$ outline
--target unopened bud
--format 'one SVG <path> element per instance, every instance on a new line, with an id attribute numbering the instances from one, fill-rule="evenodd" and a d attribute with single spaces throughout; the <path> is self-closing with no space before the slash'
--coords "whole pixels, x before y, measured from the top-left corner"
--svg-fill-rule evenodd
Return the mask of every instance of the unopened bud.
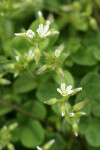
<path id="1" fill-rule="evenodd" d="M 1 78 L 0 80 L 0 84 L 5 85 L 7 85 L 11 83 L 10 81 L 4 78 Z"/>
<path id="2" fill-rule="evenodd" d="M 73 110 L 75 111 L 79 111 L 81 109 L 86 105 L 87 101 L 88 100 L 84 100 L 84 101 L 78 103 L 73 106 Z"/>
<path id="3" fill-rule="evenodd" d="M 8 126 L 10 127 L 8 127 L 10 131 L 13 131 L 18 125 L 18 123 L 14 123 L 10 125 Z"/>
<path id="4" fill-rule="evenodd" d="M 45 101 L 43 102 L 49 105 L 51 105 L 57 103 L 59 101 L 55 98 L 53 98 L 47 101 Z"/>
<path id="5" fill-rule="evenodd" d="M 76 115 L 77 117 L 81 117 L 86 115 L 86 113 L 84 112 L 77 112 Z"/>
<path id="6" fill-rule="evenodd" d="M 65 115 L 65 103 L 61 104 L 59 106 L 61 113 L 62 117 L 66 116 Z"/>
<path id="7" fill-rule="evenodd" d="M 41 52 L 40 49 L 36 48 L 38 49 L 35 49 L 34 53 L 34 57 L 35 57 L 36 64 L 38 64 L 41 56 Z"/>
<path id="8" fill-rule="evenodd" d="M 75 122 L 72 127 L 75 135 L 77 138 L 78 134 L 78 126 Z"/>
<path id="9" fill-rule="evenodd" d="M 96 20 L 96 19 L 91 17 L 89 22 L 90 22 L 91 27 L 96 30 L 98 27 Z"/>
<path id="10" fill-rule="evenodd" d="M 47 69 L 47 65 L 45 65 L 41 66 L 37 71 L 36 74 L 38 75 L 42 73 Z"/>
<path id="11" fill-rule="evenodd" d="M 60 68 L 58 68 L 56 72 L 57 72 L 57 74 L 61 76 L 62 78 L 66 78 L 65 77 L 63 70 Z"/>
<path id="12" fill-rule="evenodd" d="M 48 150 L 49 150 L 51 146 L 52 146 L 55 141 L 53 138 L 52 140 L 51 140 L 44 145 L 43 148 L 43 149 Z"/>

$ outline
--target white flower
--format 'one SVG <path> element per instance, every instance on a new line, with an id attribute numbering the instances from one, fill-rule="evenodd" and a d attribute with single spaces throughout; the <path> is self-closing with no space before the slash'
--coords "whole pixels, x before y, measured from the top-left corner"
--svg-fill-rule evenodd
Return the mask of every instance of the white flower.
<path id="1" fill-rule="evenodd" d="M 41 38 L 44 38 L 50 35 L 51 33 L 51 31 L 49 31 L 49 25 L 47 23 L 45 26 L 42 24 L 40 24 L 38 29 L 36 30 L 38 34 Z"/>
<path id="2" fill-rule="evenodd" d="M 28 38 L 33 39 L 33 38 L 35 35 L 35 34 L 30 28 L 28 31 L 27 29 L 26 35 Z"/>
<path id="3" fill-rule="evenodd" d="M 66 96 L 72 94 L 73 90 L 72 91 L 72 86 L 70 84 L 66 89 L 65 87 L 65 83 L 61 83 L 61 87 L 59 88 L 57 88 L 57 90 L 62 96 Z"/>
<path id="4" fill-rule="evenodd" d="M 60 56 L 60 52 L 57 48 L 55 51 L 55 56 L 58 57 Z"/>
<path id="5" fill-rule="evenodd" d="M 34 52 L 31 50 L 29 50 L 29 53 L 27 55 L 27 59 L 30 60 L 34 58 Z"/>

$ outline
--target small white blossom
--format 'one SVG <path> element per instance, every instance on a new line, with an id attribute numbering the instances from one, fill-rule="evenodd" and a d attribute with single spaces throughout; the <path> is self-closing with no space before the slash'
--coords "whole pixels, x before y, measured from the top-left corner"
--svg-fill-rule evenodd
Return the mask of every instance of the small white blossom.
<path id="1" fill-rule="evenodd" d="M 38 146 L 37 146 L 37 150 L 43 150 Z"/>
<path id="2" fill-rule="evenodd" d="M 33 38 L 35 35 L 35 34 L 30 28 L 28 31 L 27 29 L 26 35 L 28 38 L 33 39 Z"/>
<path id="3" fill-rule="evenodd" d="M 60 52 L 57 48 L 55 51 L 55 56 L 58 57 L 60 56 Z"/>
<path id="4" fill-rule="evenodd" d="M 31 50 L 29 50 L 29 53 L 27 55 L 27 59 L 30 60 L 34 58 L 34 52 Z"/>
<path id="5" fill-rule="evenodd" d="M 61 83 L 61 87 L 56 89 L 58 90 L 57 91 L 63 96 L 65 96 L 69 95 L 73 93 L 72 86 L 70 84 L 66 89 L 65 87 L 65 83 Z"/>
<path id="6" fill-rule="evenodd" d="M 46 25 L 40 24 L 38 29 L 36 30 L 38 34 L 41 38 L 44 38 L 50 35 L 51 33 L 51 31 L 49 31 L 49 25 L 47 23 Z"/>

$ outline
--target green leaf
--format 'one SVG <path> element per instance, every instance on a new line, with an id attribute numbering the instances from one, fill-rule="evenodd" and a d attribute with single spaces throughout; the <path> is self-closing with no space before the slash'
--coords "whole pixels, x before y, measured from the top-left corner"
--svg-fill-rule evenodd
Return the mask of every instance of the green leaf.
<path id="1" fill-rule="evenodd" d="M 54 74 L 54 78 L 55 80 L 58 84 L 65 83 L 66 83 L 66 86 L 71 85 L 73 86 L 74 84 L 74 79 L 70 72 L 66 70 L 64 70 L 64 72 L 65 78 L 63 78 L 60 76 L 56 74 L 55 76 Z"/>
<path id="2" fill-rule="evenodd" d="M 84 110 L 88 115 L 92 110 L 92 113 L 96 116 L 100 116 L 100 83 L 99 85 L 100 81 L 100 75 L 96 73 L 91 73 L 93 72 L 89 73 L 82 79 L 81 84 L 81 85 L 83 88 L 82 92 L 79 93 L 76 99 L 76 102 L 79 102 L 85 99 L 88 99 L 89 101 L 86 106 L 83 106 L 85 107 L 81 110 Z"/>
<path id="3" fill-rule="evenodd" d="M 90 125 L 86 134 L 86 139 L 87 141 L 91 146 L 98 147 L 100 146 L 100 126 L 99 119 L 96 118 L 91 121 L 93 122 L 90 122 Z"/>
<path id="4" fill-rule="evenodd" d="M 100 48 L 96 46 L 94 49 L 94 56 L 96 60 L 100 61 Z"/>
<path id="5" fill-rule="evenodd" d="M 38 121 L 33 121 L 29 122 L 28 126 L 25 127 L 24 125 L 21 136 L 21 142 L 25 147 L 30 148 L 34 148 L 38 145 L 39 145 L 43 142 L 44 138 L 44 131 L 41 125 Z"/>
<path id="6" fill-rule="evenodd" d="M 1 106 L 0 107 L 0 116 L 1 116 L 5 115 L 11 111 L 11 109 L 4 106 L 5 107 Z"/>
<path id="7" fill-rule="evenodd" d="M 58 95 L 57 90 L 56 92 L 57 86 L 56 87 L 55 83 L 48 82 L 47 84 L 42 84 L 38 87 L 36 95 L 38 99 L 42 102 L 43 102 L 51 98 L 56 97 L 57 99 Z"/>
<path id="8" fill-rule="evenodd" d="M 91 66 L 96 65 L 97 61 L 94 56 L 95 47 L 91 46 L 88 47 L 83 49 L 83 48 L 78 51 L 78 52 L 73 55 L 72 56 L 72 60 L 76 63 L 80 65 L 82 65 Z"/>
<path id="9" fill-rule="evenodd" d="M 13 52 L 14 53 L 10 52 L 15 55 L 14 52 L 14 50 L 16 50 L 20 52 L 25 52 L 25 51 L 30 49 L 30 47 L 34 45 L 30 44 L 26 38 L 19 36 L 21 37 L 16 37 L 16 36 L 8 43 L 10 51 L 13 50 Z M 11 48 L 12 48 L 12 49 L 11 50 Z"/>
<path id="10" fill-rule="evenodd" d="M 19 77 L 15 80 L 15 81 L 13 85 L 13 89 L 15 93 L 23 93 L 28 92 L 36 88 L 37 86 L 37 82 L 35 81 L 36 80 L 26 76 L 21 76 Z"/>
<path id="11" fill-rule="evenodd" d="M 31 113 L 35 116 L 40 118 L 43 119 L 46 117 L 46 112 L 47 114 L 46 109 L 43 104 L 37 101 L 29 101 L 27 102 L 23 105 L 23 108 Z"/>

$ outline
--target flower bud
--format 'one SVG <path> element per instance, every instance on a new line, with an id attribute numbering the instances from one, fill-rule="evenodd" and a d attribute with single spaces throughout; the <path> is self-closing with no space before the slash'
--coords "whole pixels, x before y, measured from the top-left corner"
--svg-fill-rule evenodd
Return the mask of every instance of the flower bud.
<path id="1" fill-rule="evenodd" d="M 59 74 L 62 78 L 66 78 L 65 77 L 63 70 L 61 68 L 57 68 L 56 73 L 57 71 L 58 76 Z"/>
<path id="2" fill-rule="evenodd" d="M 14 123 L 10 125 L 9 125 L 8 129 L 11 131 L 13 131 L 18 125 L 17 121 L 16 123 Z"/>
<path id="3" fill-rule="evenodd" d="M 47 101 L 45 101 L 43 102 L 49 105 L 51 105 L 57 103 L 59 101 L 55 98 L 53 98 Z"/>
<path id="4" fill-rule="evenodd" d="M 72 126 L 74 133 L 77 138 L 78 135 L 78 126 L 75 122 Z"/>
<path id="5" fill-rule="evenodd" d="M 53 138 L 52 140 L 51 140 L 44 145 L 43 148 L 45 150 L 49 150 L 51 146 L 52 146 L 55 141 Z"/>
<path id="6" fill-rule="evenodd" d="M 73 111 L 78 111 L 84 107 L 86 105 L 87 101 L 88 100 L 84 100 L 84 101 L 78 103 L 73 106 Z"/>
<path id="7" fill-rule="evenodd" d="M 77 117 L 81 117 L 86 115 L 86 113 L 84 112 L 77 112 L 76 115 Z"/>
<path id="8" fill-rule="evenodd" d="M 5 85 L 7 85 L 11 83 L 10 81 L 4 78 L 0 78 L 0 84 Z"/>
<path id="9" fill-rule="evenodd" d="M 61 104 L 59 104 L 59 107 L 62 117 L 65 116 L 65 112 L 66 108 L 65 107 L 65 103 Z"/>
<path id="10" fill-rule="evenodd" d="M 98 27 L 97 23 L 95 18 L 91 17 L 89 21 L 92 28 L 96 30 Z"/>
<path id="11" fill-rule="evenodd" d="M 45 65 L 41 66 L 37 71 L 36 74 L 38 75 L 42 73 L 47 69 L 47 65 Z"/>
<path id="12" fill-rule="evenodd" d="M 38 64 L 41 56 L 41 52 L 40 49 L 36 48 L 38 49 L 35 49 L 34 53 L 34 57 L 35 57 L 36 64 Z"/>

